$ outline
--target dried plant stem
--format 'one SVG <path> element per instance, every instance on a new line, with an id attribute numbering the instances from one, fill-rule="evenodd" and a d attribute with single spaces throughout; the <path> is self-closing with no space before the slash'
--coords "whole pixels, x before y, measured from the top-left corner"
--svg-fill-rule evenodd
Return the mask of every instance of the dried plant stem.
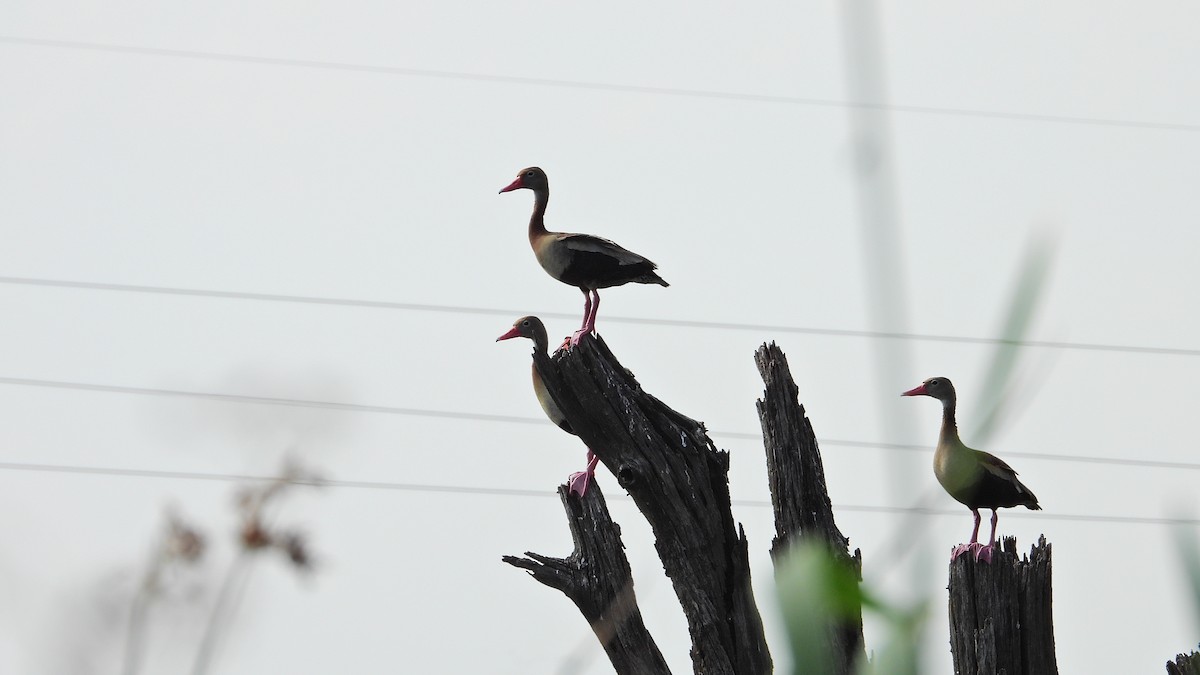
<path id="1" fill-rule="evenodd" d="M 240 596 L 240 590 L 244 590 L 245 586 L 237 582 L 248 573 L 252 555 L 251 551 L 241 549 L 231 564 L 223 579 L 206 626 L 192 669 L 192 675 L 203 675 L 209 667 L 221 627 L 228 624 L 227 619 L 236 603 L 235 596 Z"/>
<path id="2" fill-rule="evenodd" d="M 131 604 L 130 615 L 126 638 L 122 671 L 123 675 L 136 675 L 140 665 L 140 660 L 145 629 L 145 621 L 151 592 L 151 584 L 144 582 L 135 595 Z"/>
<path id="3" fill-rule="evenodd" d="M 152 597 L 159 587 L 160 579 L 165 561 L 165 557 L 162 546 L 158 546 L 154 551 L 144 576 L 131 602 L 123 659 L 122 675 L 136 675 L 140 667 L 145 633 L 147 613 Z"/>

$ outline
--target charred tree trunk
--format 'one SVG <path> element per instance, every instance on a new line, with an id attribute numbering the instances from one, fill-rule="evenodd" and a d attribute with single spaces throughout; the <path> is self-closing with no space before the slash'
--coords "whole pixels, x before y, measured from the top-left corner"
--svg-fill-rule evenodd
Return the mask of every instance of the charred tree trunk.
<path id="1" fill-rule="evenodd" d="M 757 402 L 767 459 L 768 478 L 776 528 L 771 552 L 776 561 L 794 542 L 814 539 L 826 545 L 834 557 L 854 571 L 855 576 L 861 581 L 861 550 L 849 551 L 849 541 L 837 527 L 826 485 L 822 461 L 814 431 L 798 398 L 798 392 L 785 356 L 780 348 L 772 343 L 761 347 L 755 352 L 755 361 L 765 385 L 764 398 Z M 855 664 L 865 659 L 860 606 L 854 613 L 830 629 L 827 646 L 836 675 L 851 673 Z"/>
<path id="2" fill-rule="evenodd" d="M 976 562 L 970 554 L 964 554 L 950 564 L 949 601 L 951 643 L 955 675 L 1057 675 L 1057 669 L 1053 632 L 1051 578 L 1051 548 L 1043 536 L 1025 559 L 1018 558 L 1015 538 L 1005 537 L 991 563 Z"/>
<path id="3" fill-rule="evenodd" d="M 617 672 L 622 675 L 671 675 L 666 663 L 644 623 L 637 605 L 630 568 L 620 535 L 620 528 L 611 518 L 600 486 L 593 483 L 582 499 L 571 496 L 564 484 L 558 491 L 568 518 L 568 524 L 574 544 L 574 552 L 568 558 L 555 558 L 526 551 L 525 557 L 505 556 L 503 560 L 513 566 L 528 570 L 533 578 L 545 585 L 560 591 L 573 601 L 589 623 Z"/>
<path id="4" fill-rule="evenodd" d="M 1195 651 L 1188 654 L 1181 653 L 1177 655 L 1175 661 L 1166 663 L 1166 668 L 1168 675 L 1200 675 L 1200 651 Z"/>
<path id="5" fill-rule="evenodd" d="M 728 454 L 715 448 L 702 424 L 676 412 L 643 391 L 631 373 L 622 367 L 601 339 L 586 336 L 576 348 L 551 356 L 535 352 L 534 363 L 548 391 L 580 438 L 588 445 L 628 492 L 653 529 L 656 548 L 687 618 L 694 672 L 706 675 L 758 675 L 772 671 L 772 664 L 751 586 L 746 538 L 732 517 L 728 485 Z"/>

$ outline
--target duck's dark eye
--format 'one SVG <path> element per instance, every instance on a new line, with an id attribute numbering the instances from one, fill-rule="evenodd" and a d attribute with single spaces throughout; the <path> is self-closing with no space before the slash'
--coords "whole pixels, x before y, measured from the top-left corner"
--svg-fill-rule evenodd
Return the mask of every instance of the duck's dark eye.
<path id="1" fill-rule="evenodd" d="M 527 171 L 526 170 L 525 176 L 528 177 L 533 177 L 535 174 L 535 172 L 531 170 Z"/>
<path id="2" fill-rule="evenodd" d="M 526 320 L 522 322 L 522 326 L 526 327 L 530 326 L 530 321 L 528 320 Z"/>
<path id="3" fill-rule="evenodd" d="M 928 383 L 929 386 L 937 386 L 940 384 L 940 380 L 936 379 L 931 379 Z"/>

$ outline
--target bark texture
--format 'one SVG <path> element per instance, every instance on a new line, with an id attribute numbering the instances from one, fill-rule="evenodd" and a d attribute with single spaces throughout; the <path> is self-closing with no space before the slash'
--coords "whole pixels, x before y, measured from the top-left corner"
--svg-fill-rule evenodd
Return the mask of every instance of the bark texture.
<path id="1" fill-rule="evenodd" d="M 1051 580 L 1051 548 L 1043 536 L 1024 559 L 1018 557 L 1015 538 L 1005 537 L 990 563 L 976 562 L 971 554 L 965 554 L 950 563 L 949 600 L 951 644 L 955 675 L 1057 675 L 1053 628 Z"/>
<path id="2" fill-rule="evenodd" d="M 827 489 L 822 460 L 813 428 L 798 398 L 798 391 L 785 356 L 778 346 L 773 343 L 762 345 L 755 353 L 755 361 L 765 386 L 764 396 L 757 403 L 766 454 L 769 485 L 776 529 L 770 552 L 775 559 L 797 541 L 815 539 L 825 544 L 837 560 L 848 566 L 861 582 L 861 550 L 849 551 L 849 541 L 837 527 Z M 832 627 L 827 637 L 827 647 L 835 674 L 840 675 L 850 674 L 856 663 L 865 659 L 860 606 L 850 616 Z"/>
<path id="3" fill-rule="evenodd" d="M 653 528 L 656 548 L 686 616 L 692 645 L 691 656 L 695 673 L 707 675 L 757 675 L 771 672 L 772 664 L 751 587 L 746 538 L 732 517 L 728 485 L 728 454 L 715 448 L 701 423 L 677 412 L 643 391 L 631 373 L 618 362 L 601 338 L 586 335 L 576 348 L 549 356 L 537 352 L 533 361 L 548 391 L 578 435 L 616 477 Z"/>
<path id="4" fill-rule="evenodd" d="M 660 651 L 644 623 L 636 601 L 630 567 L 620 535 L 620 528 L 611 518 L 600 486 L 593 483 L 582 499 L 570 495 L 565 485 L 559 487 L 558 491 L 568 518 L 568 524 L 574 544 L 574 551 L 566 558 L 556 558 L 526 551 L 525 557 L 505 556 L 503 562 L 529 571 L 534 579 L 563 593 L 574 602 L 595 633 L 617 673 L 624 675 L 669 675 L 670 671 Z"/>
<path id="5" fill-rule="evenodd" d="M 1200 675 L 1200 651 L 1194 651 L 1189 654 L 1185 654 L 1181 653 L 1177 655 L 1175 660 L 1166 664 L 1166 667 L 1168 675 Z"/>

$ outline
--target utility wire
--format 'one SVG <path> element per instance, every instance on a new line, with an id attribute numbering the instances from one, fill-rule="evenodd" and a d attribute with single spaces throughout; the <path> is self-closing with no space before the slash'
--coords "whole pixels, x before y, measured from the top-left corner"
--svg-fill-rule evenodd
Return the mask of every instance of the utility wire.
<path id="1" fill-rule="evenodd" d="M 294 484 L 336 488 L 493 496 L 558 498 L 557 491 L 375 481 L 324 479 L 285 479 L 278 476 L 182 471 L 131 469 L 108 467 L 0 462 L 0 470 L 166 479 L 230 482 L 270 482 L 284 480 Z M 1060 514 L 1044 511 L 1035 515 L 1014 511 L 1005 517 L 1030 518 L 1083 522 L 1168 525 L 1200 525 L 1200 519 L 1139 516 L 1111 516 L 1088 514 Z M 833 506 L 836 510 L 869 513 L 910 514 L 921 516 L 960 516 L 964 512 L 957 510 L 916 507 L 841 504 Z M 765 500 L 732 499 L 731 505 L 758 508 L 770 508 L 772 502 Z M 610 501 L 633 501 L 627 494 L 606 497 Z"/>
<path id="2" fill-rule="evenodd" d="M 23 386 L 145 396 L 207 400 L 239 404 L 269 405 L 428 418 L 539 425 L 546 425 L 546 419 L 536 417 L 363 404 L 169 389 L 86 383 L 0 376 L 0 385 Z M 1032 452 L 1008 451 L 1005 456 L 1038 460 L 1186 470 L 1200 470 L 1200 463 L 1196 463 L 1114 457 L 1084 456 Z M 836 446 L 921 452 L 930 452 L 930 447 L 925 445 L 834 439 L 819 439 L 820 444 Z M 761 440 L 761 434 L 755 433 L 712 430 L 708 432 L 711 436 L 744 440 Z"/>
<path id="3" fill-rule="evenodd" d="M 613 92 L 817 107 L 866 109 L 905 113 L 1031 122 L 1190 132 L 1200 131 L 1200 124 L 1171 123 L 1103 118 L 992 111 L 985 110 L 906 105 L 788 96 L 753 94 L 692 89 L 488 74 L 374 65 L 318 60 L 269 57 L 191 50 L 146 47 L 79 41 L 47 39 L 0 35 L 0 43 L 46 48 L 65 49 L 283 67 L 292 67 L 395 76 L 414 77 Z"/>
<path id="4" fill-rule="evenodd" d="M 1200 349 L 1038 340 L 1013 340 L 1001 338 L 912 333 L 748 323 L 616 316 L 606 314 L 606 322 L 612 323 L 704 329 L 818 335 L 823 336 L 989 345 L 1003 344 L 1034 348 L 1200 357 Z M 497 316 L 511 318 L 529 313 L 519 310 L 436 304 L 410 303 L 343 298 L 245 292 L 144 285 L 138 285 L 23 277 L 0 276 L 0 284 L 197 297 L 410 311 Z M 543 312 L 540 317 L 576 320 L 579 315 L 557 312 Z"/>
<path id="5" fill-rule="evenodd" d="M 532 417 L 527 417 L 389 406 L 383 406 L 299 399 L 153 388 L 6 377 L 0 376 L 0 384 L 148 396 L 210 400 L 240 404 L 253 404 L 324 409 L 343 411 L 373 413 L 435 418 L 530 424 L 542 424 L 545 420 Z"/>

